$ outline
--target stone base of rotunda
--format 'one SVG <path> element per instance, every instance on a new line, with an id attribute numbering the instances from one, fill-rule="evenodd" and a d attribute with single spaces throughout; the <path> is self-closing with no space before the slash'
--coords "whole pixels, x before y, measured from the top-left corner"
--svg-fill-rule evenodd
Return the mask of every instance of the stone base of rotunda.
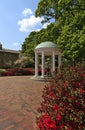
<path id="1" fill-rule="evenodd" d="M 49 81 L 53 78 L 50 76 L 43 76 L 45 77 L 39 76 L 33 76 L 31 79 L 38 81 L 50 82 Z"/>

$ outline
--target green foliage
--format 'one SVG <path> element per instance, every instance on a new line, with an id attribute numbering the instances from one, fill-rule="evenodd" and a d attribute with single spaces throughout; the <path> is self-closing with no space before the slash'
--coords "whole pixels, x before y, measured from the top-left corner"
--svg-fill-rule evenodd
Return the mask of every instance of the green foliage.
<path id="1" fill-rule="evenodd" d="M 5 73 L 5 69 L 0 69 L 0 77 L 4 71 Z"/>
<path id="2" fill-rule="evenodd" d="M 31 32 L 30 34 L 25 40 L 22 46 L 22 53 L 25 53 L 26 56 L 31 57 L 34 59 L 34 48 L 39 44 L 42 42 L 47 41 L 51 41 L 55 43 L 61 48 L 62 52 L 62 56 L 69 61 L 70 61 L 71 64 L 75 64 L 75 62 L 82 62 L 82 60 L 85 60 L 85 54 L 84 56 L 85 48 L 85 0 L 40 0 L 40 3 L 39 1 L 38 6 L 35 12 L 35 16 L 38 17 L 42 17 L 45 19 L 41 22 L 50 22 L 50 26 L 49 24 L 46 29 L 41 29 L 40 31 L 36 32 Z M 52 24 L 51 22 L 54 20 L 54 21 Z"/>
<path id="3" fill-rule="evenodd" d="M 84 52 L 85 50 L 85 1 L 83 0 L 59 0 L 55 1 L 49 0 L 43 1 L 45 0 L 41 0 L 38 5 L 38 7 L 35 13 L 36 13 L 36 16 L 43 16 L 46 22 L 49 20 L 46 18 L 54 19 L 55 21 L 55 25 L 57 25 L 57 28 L 54 29 L 58 31 L 60 31 L 55 39 L 55 36 L 53 41 L 59 45 L 62 50 L 63 55 L 66 59 L 71 60 L 72 63 L 77 62 L 81 62 L 83 58 L 85 60 Z M 55 35 L 54 31 L 53 33 L 52 31 L 52 36 Z M 43 8 L 43 11 L 41 11 L 42 9 Z M 53 29 L 52 27 L 51 30 Z M 44 8 L 42 7 L 44 6 Z"/>
<path id="4" fill-rule="evenodd" d="M 15 67 L 25 68 L 29 67 L 32 68 L 33 67 L 34 69 L 35 63 L 34 65 L 34 60 L 30 58 L 29 58 L 26 56 L 20 56 L 18 60 L 15 61 L 14 66 Z"/>
<path id="5" fill-rule="evenodd" d="M 44 19 L 42 22 L 43 24 L 43 22 L 47 22 L 51 20 L 49 19 L 56 19 L 57 15 L 56 14 L 57 11 L 56 10 L 57 8 L 56 7 L 58 3 L 58 1 L 54 0 L 47 0 L 43 1 L 45 0 L 40 0 L 40 2 L 39 2 L 37 10 L 35 11 L 35 15 L 38 16 L 42 17 L 43 15 Z M 43 7 L 44 7 L 44 8 L 43 9 Z"/>

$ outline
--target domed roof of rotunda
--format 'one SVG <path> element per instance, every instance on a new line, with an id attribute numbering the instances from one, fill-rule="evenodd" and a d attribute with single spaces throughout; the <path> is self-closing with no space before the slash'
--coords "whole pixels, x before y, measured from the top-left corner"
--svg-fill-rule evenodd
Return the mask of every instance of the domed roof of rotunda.
<path id="1" fill-rule="evenodd" d="M 35 49 L 48 48 L 58 48 L 57 45 L 50 41 L 45 41 L 47 42 L 43 42 L 38 45 L 37 45 Z"/>

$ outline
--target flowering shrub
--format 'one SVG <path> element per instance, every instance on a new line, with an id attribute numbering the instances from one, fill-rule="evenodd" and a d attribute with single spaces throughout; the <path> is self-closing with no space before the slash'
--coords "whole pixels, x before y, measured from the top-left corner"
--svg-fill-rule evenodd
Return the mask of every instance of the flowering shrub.
<path id="1" fill-rule="evenodd" d="M 11 76 L 18 75 L 22 75 L 22 71 L 23 72 L 21 68 L 14 68 L 10 69 L 6 69 L 2 74 L 2 76 Z"/>
<path id="2" fill-rule="evenodd" d="M 0 73 L 2 77 L 3 76 L 14 76 L 17 75 L 15 76 L 24 75 L 33 75 L 34 74 L 34 70 L 31 68 L 14 68 L 10 69 L 7 69 L 3 71 Z"/>
<path id="3" fill-rule="evenodd" d="M 0 75 L 3 76 L 13 76 L 15 74 L 11 71 L 5 71 Z"/>
<path id="4" fill-rule="evenodd" d="M 43 99 L 39 108 L 38 109 L 39 114 L 37 118 L 37 126 L 39 130 L 85 130 L 85 72 L 82 67 L 70 67 L 60 72 L 62 73 L 57 73 L 52 79 L 50 83 L 44 87 L 42 96 L 43 98 Z"/>
<path id="5" fill-rule="evenodd" d="M 34 74 L 34 70 L 30 68 L 24 68 L 23 71 L 23 75 L 33 75 Z"/>
<path id="6" fill-rule="evenodd" d="M 1 69 L 0 72 L 0 76 L 14 76 L 27 75 L 34 75 L 35 73 L 35 69 L 31 68 L 12 68 L 8 69 L 4 69 L 6 70 Z M 38 75 L 41 75 L 42 73 L 42 71 L 40 67 L 38 70 Z M 44 72 L 46 76 L 47 73 L 47 70 L 45 68 Z"/>

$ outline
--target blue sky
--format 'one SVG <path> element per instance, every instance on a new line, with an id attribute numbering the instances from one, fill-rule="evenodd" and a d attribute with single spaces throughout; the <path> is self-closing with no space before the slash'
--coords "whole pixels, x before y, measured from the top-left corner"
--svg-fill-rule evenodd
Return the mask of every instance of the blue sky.
<path id="1" fill-rule="evenodd" d="M 42 25 L 41 22 L 42 18 L 38 17 L 39 18 L 35 18 L 34 13 L 35 9 L 36 10 L 39 0 L 0 0 L 0 42 L 2 43 L 3 47 L 4 48 L 8 49 L 19 50 L 21 49 L 21 45 L 22 45 L 25 39 L 30 33 L 32 31 L 37 31 L 41 29 L 41 28 L 45 28 L 47 25 L 48 24 Z"/>

